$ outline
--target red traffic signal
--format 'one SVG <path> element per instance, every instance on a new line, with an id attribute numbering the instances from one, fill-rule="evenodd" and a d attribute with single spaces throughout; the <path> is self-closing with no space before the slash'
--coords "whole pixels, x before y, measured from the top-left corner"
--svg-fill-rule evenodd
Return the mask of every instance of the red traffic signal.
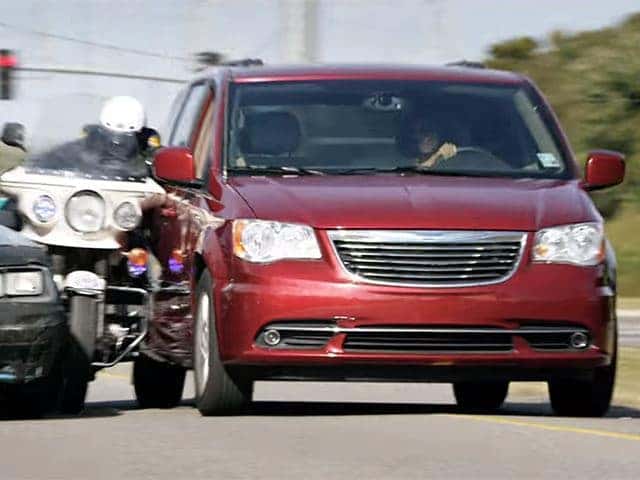
<path id="1" fill-rule="evenodd" d="M 10 51 L 6 50 L 0 50 L 0 68 L 13 68 L 17 66 L 17 60 L 15 56 Z"/>
<path id="2" fill-rule="evenodd" d="M 12 71 L 17 65 L 17 61 L 16 57 L 12 51 L 7 49 L 0 49 L 0 99 L 6 100 L 12 98 Z"/>

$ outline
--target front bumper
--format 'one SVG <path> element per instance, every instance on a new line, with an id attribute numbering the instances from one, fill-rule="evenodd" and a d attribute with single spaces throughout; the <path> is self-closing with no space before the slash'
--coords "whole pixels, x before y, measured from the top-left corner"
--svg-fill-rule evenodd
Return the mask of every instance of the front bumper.
<path id="1" fill-rule="evenodd" d="M 0 383 L 23 383 L 47 376 L 51 371 L 60 351 L 63 347 L 68 337 L 68 327 L 62 306 L 57 302 L 42 302 L 34 303 L 23 301 L 13 301 L 2 300 L 0 304 Z"/>
<path id="2" fill-rule="evenodd" d="M 232 281 L 216 278 L 216 313 L 221 356 L 226 365 L 251 369 L 255 378 L 393 379 L 402 380 L 451 381 L 468 376 L 472 378 L 499 376 L 516 380 L 542 380 L 557 376 L 588 375 L 595 367 L 610 364 L 615 339 L 615 295 L 606 282 L 605 266 L 589 267 L 522 263 L 513 277 L 503 283 L 489 286 L 439 289 L 380 286 L 355 281 L 342 272 L 334 257 L 325 258 L 322 262 L 279 262 L 269 265 L 254 265 L 235 260 Z M 447 347 L 422 351 L 402 349 L 346 348 L 349 335 L 342 332 L 374 327 L 395 328 L 425 328 L 515 330 L 531 326 L 583 329 L 589 335 L 589 347 L 582 349 L 553 349 L 535 348 L 524 336 L 513 334 L 511 348 L 500 351 L 473 351 Z M 260 341 L 260 334 L 271 325 L 291 322 L 339 326 L 321 347 L 269 348 Z"/>

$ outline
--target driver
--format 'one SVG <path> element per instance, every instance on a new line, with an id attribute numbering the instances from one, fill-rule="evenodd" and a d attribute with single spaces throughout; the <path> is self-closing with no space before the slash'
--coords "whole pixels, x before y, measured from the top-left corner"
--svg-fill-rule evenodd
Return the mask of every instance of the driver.
<path id="1" fill-rule="evenodd" d="M 432 168 L 437 165 L 439 161 L 448 159 L 456 155 L 459 147 L 451 141 L 446 141 L 441 125 L 428 118 L 421 117 L 410 119 L 403 127 L 400 139 L 400 145 L 405 155 L 414 159 L 418 167 L 423 168 Z"/>

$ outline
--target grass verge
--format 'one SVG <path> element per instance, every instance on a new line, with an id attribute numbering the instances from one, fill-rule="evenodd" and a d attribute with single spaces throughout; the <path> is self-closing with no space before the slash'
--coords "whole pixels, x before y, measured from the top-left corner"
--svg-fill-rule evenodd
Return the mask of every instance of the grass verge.
<path id="1" fill-rule="evenodd" d="M 620 297 L 640 297 L 640 206 L 634 203 L 625 203 L 617 215 L 606 223 L 606 233 L 616 252 L 618 267 L 618 293 Z M 636 308 L 640 308 L 640 301 L 638 301 Z"/>
<path id="2" fill-rule="evenodd" d="M 618 406 L 622 406 L 640 409 L 640 348 L 628 347 L 621 347 L 619 353 L 619 358 L 615 392 L 614 393 L 613 405 Z M 524 382 L 519 383 L 517 382 L 510 385 L 510 399 L 526 397 L 547 397 L 547 387 L 545 383 L 533 382 L 528 383 Z"/>
<path id="3" fill-rule="evenodd" d="M 640 310 L 640 298 L 632 297 L 633 298 L 627 297 L 622 298 L 617 298 L 617 308 L 627 310 Z"/>

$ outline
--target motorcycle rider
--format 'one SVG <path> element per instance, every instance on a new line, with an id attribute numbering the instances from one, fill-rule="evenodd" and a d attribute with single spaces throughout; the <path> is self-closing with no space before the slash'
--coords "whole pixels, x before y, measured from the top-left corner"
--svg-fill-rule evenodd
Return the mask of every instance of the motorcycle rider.
<path id="1" fill-rule="evenodd" d="M 136 98 L 125 96 L 117 96 L 111 98 L 104 103 L 101 111 L 99 124 L 86 125 L 83 130 L 85 151 L 82 155 L 88 165 L 93 165 L 119 176 L 145 177 L 149 175 L 148 167 L 151 163 L 152 154 L 160 145 L 160 139 L 157 131 L 146 126 L 146 114 L 143 106 Z"/>
<path id="2" fill-rule="evenodd" d="M 126 159 L 131 152 L 126 151 L 130 148 L 135 149 L 146 160 L 146 164 L 150 167 L 153 152 L 161 146 L 159 135 L 156 130 L 146 126 L 146 114 L 142 105 L 136 98 L 124 96 L 117 96 L 110 99 L 104 104 L 100 115 L 100 126 L 95 126 L 86 133 L 88 138 L 104 129 L 110 133 L 111 148 L 117 147 Z M 148 253 L 148 278 L 152 285 L 156 285 L 162 270 L 160 263 L 149 247 L 149 239 L 145 228 L 149 220 L 148 215 L 144 215 L 141 227 L 119 237 L 119 243 L 128 250 L 135 248 L 143 247 Z M 156 194 L 140 204 L 142 212 L 148 212 L 164 203 L 166 198 L 165 194 Z M 136 141 L 134 146 L 128 145 L 128 140 L 134 137 Z"/>
<path id="3" fill-rule="evenodd" d="M 139 152 L 145 155 L 149 155 L 154 150 L 160 146 L 160 139 L 156 130 L 146 126 L 146 113 L 142 104 L 135 98 L 128 96 L 115 96 L 106 101 L 102 108 L 100 115 L 100 124 L 111 131 L 118 134 L 134 134 L 137 140 Z"/>

